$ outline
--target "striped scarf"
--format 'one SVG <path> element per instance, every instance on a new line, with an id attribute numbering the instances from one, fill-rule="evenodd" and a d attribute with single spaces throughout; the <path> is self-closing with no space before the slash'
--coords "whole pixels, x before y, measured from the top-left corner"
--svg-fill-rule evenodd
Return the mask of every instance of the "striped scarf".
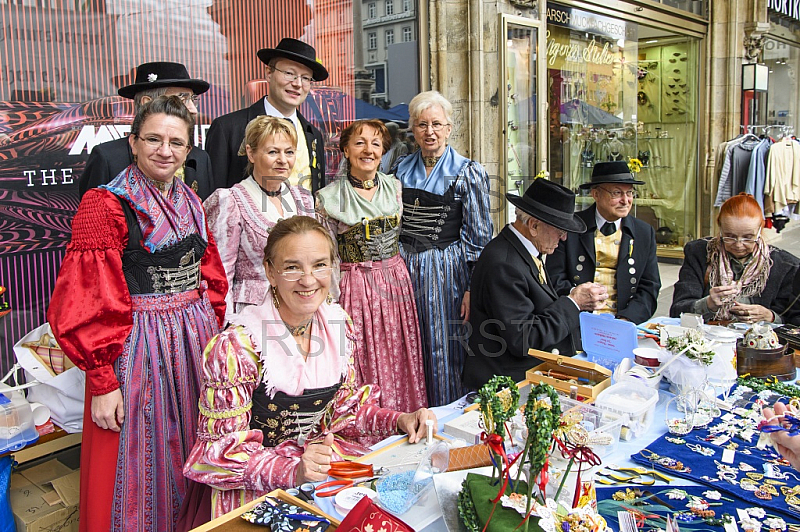
<path id="1" fill-rule="evenodd" d="M 135 213 L 144 237 L 143 244 L 151 253 L 178 242 L 192 234 L 199 233 L 204 240 L 208 241 L 206 230 L 205 215 L 201 200 L 182 180 L 176 178 L 166 197 L 148 180 L 136 165 L 132 164 L 125 169 L 109 183 L 101 186 L 116 195 L 125 199 L 131 206 Z"/>
<path id="2" fill-rule="evenodd" d="M 724 302 L 717 310 L 714 317 L 715 320 L 730 320 L 734 319 L 730 312 L 738 297 L 751 297 L 760 295 L 766 285 L 773 262 L 771 258 L 769 246 L 763 238 L 759 238 L 755 249 L 748 259 L 742 260 L 744 267 L 741 277 L 737 280 L 730 263 L 730 258 L 720 237 L 714 237 L 709 242 L 707 248 L 708 280 L 709 288 L 727 285 L 732 285 L 738 281 L 741 287 L 737 297 Z"/>

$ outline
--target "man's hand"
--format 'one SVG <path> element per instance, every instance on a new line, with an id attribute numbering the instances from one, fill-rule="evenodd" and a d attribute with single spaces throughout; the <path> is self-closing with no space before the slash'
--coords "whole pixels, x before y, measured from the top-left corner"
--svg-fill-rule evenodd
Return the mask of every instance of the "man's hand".
<path id="1" fill-rule="evenodd" d="M 597 283 L 587 282 L 573 288 L 568 296 L 576 303 L 580 310 L 587 311 L 599 310 L 605 307 L 605 302 L 608 298 L 607 288 Z"/>

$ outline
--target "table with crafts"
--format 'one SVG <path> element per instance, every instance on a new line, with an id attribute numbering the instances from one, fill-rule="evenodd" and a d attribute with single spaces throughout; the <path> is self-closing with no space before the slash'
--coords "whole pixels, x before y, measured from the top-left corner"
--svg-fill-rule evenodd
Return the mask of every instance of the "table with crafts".
<path id="1" fill-rule="evenodd" d="M 485 410 L 470 405 L 466 398 L 435 410 L 439 423 L 437 437 L 410 446 L 403 436 L 386 439 L 358 462 L 370 464 L 380 478 L 368 485 L 378 492 L 377 503 L 400 517 L 412 530 L 439 531 L 481 530 L 488 518 L 487 530 L 510 530 L 526 516 L 526 488 L 520 489 L 516 464 L 510 466 L 499 483 L 497 471 L 516 460 L 537 473 L 542 467 L 533 465 L 544 456 L 528 428 L 547 426 L 555 390 L 542 384 L 557 383 L 561 415 L 544 438 L 550 451 L 543 474 L 534 475 L 533 499 L 543 491 L 549 502 L 532 504 L 528 530 L 563 531 L 600 530 L 598 514 L 612 531 L 688 530 L 749 531 L 800 530 L 800 478 L 767 444 L 769 439 L 757 429 L 762 406 L 800 396 L 800 390 L 776 381 L 766 385 L 759 379 L 736 380 L 735 360 L 728 336 L 722 328 L 700 327 L 709 350 L 734 369 L 724 374 L 707 372 L 700 387 L 686 376 L 688 366 L 663 348 L 658 356 L 674 370 L 631 364 L 635 348 L 638 362 L 660 346 L 650 337 L 626 343 L 596 323 L 587 323 L 585 329 L 599 328 L 603 350 L 584 340 L 585 355 L 546 362 L 528 373 L 528 380 L 514 387 L 520 398 L 509 396 L 509 383 L 498 378 L 480 392 Z M 333 530 L 355 500 L 292 490 L 275 494 L 280 498 L 332 518 Z M 461 438 L 498 464 L 463 470 L 441 460 L 442 451 L 456 457 L 453 447 L 464 444 Z M 237 516 L 259 505 L 255 503 L 210 523 L 197 530 L 257 530 Z M 488 423 L 482 411 L 497 414 L 510 400 L 532 414 Z M 657 324 L 681 331 L 676 320 L 660 319 Z M 464 492 L 470 490 L 471 497 L 481 499 L 485 504 L 465 502 Z M 617 368 L 612 379 L 596 378 L 612 374 L 598 362 Z M 491 436 L 499 433 L 507 439 L 499 448 Z M 572 383 L 563 382 L 564 373 L 574 376 Z M 669 374 L 671 383 L 659 378 Z M 541 352 L 530 353 L 544 360 Z"/>

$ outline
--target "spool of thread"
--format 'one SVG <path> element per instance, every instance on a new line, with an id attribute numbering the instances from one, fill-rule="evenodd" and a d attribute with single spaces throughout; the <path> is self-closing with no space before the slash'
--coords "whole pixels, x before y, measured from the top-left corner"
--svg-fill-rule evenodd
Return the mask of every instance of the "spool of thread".
<path id="1" fill-rule="evenodd" d="M 347 488 L 336 494 L 334 498 L 334 508 L 342 515 L 347 515 L 352 509 L 362 498 L 367 497 L 374 499 L 378 493 L 371 489 L 362 487 L 350 487 L 352 488 Z"/>
<path id="2" fill-rule="evenodd" d="M 434 424 L 433 420 L 429 419 L 428 418 L 425 422 L 425 424 L 427 429 L 426 444 L 430 445 L 432 443 L 433 439 L 433 424 Z"/>

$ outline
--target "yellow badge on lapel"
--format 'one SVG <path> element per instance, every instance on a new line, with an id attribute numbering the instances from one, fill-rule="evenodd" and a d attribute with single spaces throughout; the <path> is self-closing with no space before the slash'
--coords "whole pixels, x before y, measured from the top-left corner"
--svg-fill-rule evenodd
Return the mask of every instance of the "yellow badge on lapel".
<path id="1" fill-rule="evenodd" d="M 312 154 L 311 155 L 311 161 L 312 159 L 311 166 L 312 168 L 316 168 L 317 166 L 316 150 L 317 148 L 317 141 L 315 138 L 312 142 L 311 149 Z"/>

